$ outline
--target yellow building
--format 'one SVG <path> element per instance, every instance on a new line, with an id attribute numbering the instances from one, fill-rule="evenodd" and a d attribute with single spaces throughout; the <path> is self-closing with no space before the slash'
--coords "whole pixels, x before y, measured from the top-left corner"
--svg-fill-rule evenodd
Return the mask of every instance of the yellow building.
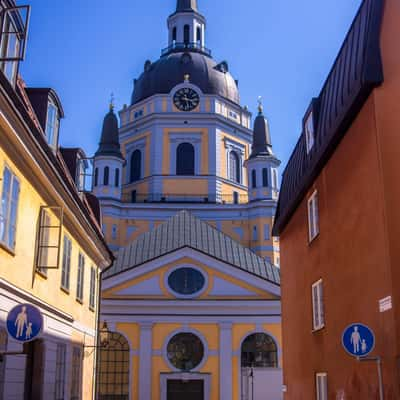
<path id="1" fill-rule="evenodd" d="M 145 61 L 143 73 L 135 81 L 130 105 L 124 106 L 117 118 L 112 106 L 105 118 L 99 147 L 94 159 L 94 193 L 100 201 L 104 233 L 108 244 L 117 255 L 117 263 L 104 275 L 101 318 L 113 329 L 113 339 L 108 349 L 101 352 L 98 399 L 171 400 L 183 398 L 233 400 L 276 400 L 282 398 L 280 352 L 279 242 L 271 234 L 278 196 L 278 158 L 274 155 L 269 127 L 260 102 L 252 130 L 252 114 L 240 102 L 238 83 L 231 75 L 227 61 L 216 63 L 205 43 L 206 18 L 200 14 L 195 0 L 178 0 L 176 10 L 168 19 L 169 42 L 158 61 Z M 178 359 L 186 357 L 189 350 L 193 356 L 183 366 Z M 179 282 L 183 288 L 173 289 Z"/>
<path id="2" fill-rule="evenodd" d="M 100 272 L 111 264 L 113 258 L 102 236 L 99 209 L 95 198 L 80 191 L 80 170 L 85 155 L 79 149 L 58 149 L 58 130 L 63 111 L 56 93 L 50 89 L 28 89 L 17 75 L 20 54 L 10 44 L 14 40 L 23 45 L 23 36 L 19 31 L 14 35 L 2 35 L 1 58 L 14 60 L 1 63 L 0 80 L 0 336 L 0 399 L 8 400 L 93 399 L 92 386 L 94 376 L 95 354 L 94 349 L 86 346 L 94 346 L 97 332 L 98 310 L 98 283 Z M 15 307 L 24 304 L 35 306 L 42 313 L 44 325 L 40 336 L 35 340 L 24 344 L 11 338 L 6 331 L 7 314 Z M 10 10 L 11 1 L 0 2 L 0 8 L 8 23 L 17 17 L 20 29 L 25 29 L 24 15 L 16 15 L 15 9 Z M 31 337 L 28 328 L 30 319 L 29 314 L 20 336 Z"/>
<path id="3" fill-rule="evenodd" d="M 174 217 L 120 251 L 114 265 L 103 274 L 101 318 L 106 321 L 113 335 L 109 348 L 100 351 L 99 362 L 98 399 L 107 399 L 115 396 L 120 399 L 145 400 L 175 400 L 184 399 L 199 400 L 241 400 L 247 398 L 274 400 L 282 398 L 280 290 L 278 269 L 229 237 L 184 210 Z"/>

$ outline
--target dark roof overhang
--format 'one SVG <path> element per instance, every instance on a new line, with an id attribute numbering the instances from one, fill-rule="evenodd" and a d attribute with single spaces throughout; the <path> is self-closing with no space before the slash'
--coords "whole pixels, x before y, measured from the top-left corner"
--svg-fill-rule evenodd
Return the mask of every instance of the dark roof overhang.
<path id="1" fill-rule="evenodd" d="M 384 78 L 380 47 L 380 35 L 383 12 L 384 0 L 364 0 L 355 18 L 329 75 L 316 102 L 318 109 L 315 127 L 315 143 L 313 148 L 307 155 L 305 134 L 302 133 L 291 156 L 284 172 L 273 232 L 273 236 L 279 236 L 283 231 L 312 184 L 328 161 L 365 103 L 372 91 L 383 83 Z"/>

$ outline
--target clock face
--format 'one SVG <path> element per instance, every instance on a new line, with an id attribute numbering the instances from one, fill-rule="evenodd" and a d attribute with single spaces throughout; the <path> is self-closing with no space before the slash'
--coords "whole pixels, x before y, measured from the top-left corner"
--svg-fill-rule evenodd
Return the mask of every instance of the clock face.
<path id="1" fill-rule="evenodd" d="M 199 104 L 200 100 L 198 93 L 194 90 L 190 88 L 182 88 L 177 91 L 174 96 L 174 105 L 181 111 L 191 111 L 195 109 Z"/>

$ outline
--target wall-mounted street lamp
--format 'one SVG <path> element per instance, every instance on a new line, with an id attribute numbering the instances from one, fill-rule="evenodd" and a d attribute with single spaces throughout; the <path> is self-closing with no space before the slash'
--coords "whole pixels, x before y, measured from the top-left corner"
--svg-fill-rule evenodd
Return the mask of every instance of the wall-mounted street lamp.
<path id="1" fill-rule="evenodd" d="M 84 349 L 95 349 L 99 348 L 102 349 L 106 349 L 109 345 L 110 341 L 111 333 L 108 328 L 107 322 L 105 321 L 104 321 L 99 331 L 99 345 L 90 346 L 84 345 Z"/>

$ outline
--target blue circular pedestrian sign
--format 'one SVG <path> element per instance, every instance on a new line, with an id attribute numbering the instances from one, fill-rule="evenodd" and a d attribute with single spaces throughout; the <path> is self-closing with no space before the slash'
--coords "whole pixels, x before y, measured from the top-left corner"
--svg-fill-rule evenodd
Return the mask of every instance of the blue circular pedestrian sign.
<path id="1" fill-rule="evenodd" d="M 7 330 L 9 335 L 16 340 L 23 343 L 35 340 L 41 333 L 43 326 L 43 317 L 39 309 L 32 305 L 28 304 L 22 304 L 13 308 L 9 313 L 7 319 Z"/>
<path id="2" fill-rule="evenodd" d="M 343 346 L 347 353 L 352 356 L 359 357 L 364 357 L 370 354 L 373 350 L 375 346 L 375 336 L 372 330 L 368 327 L 364 325 L 359 323 L 355 323 L 346 328 L 343 334 L 342 338 L 342 342 Z"/>

